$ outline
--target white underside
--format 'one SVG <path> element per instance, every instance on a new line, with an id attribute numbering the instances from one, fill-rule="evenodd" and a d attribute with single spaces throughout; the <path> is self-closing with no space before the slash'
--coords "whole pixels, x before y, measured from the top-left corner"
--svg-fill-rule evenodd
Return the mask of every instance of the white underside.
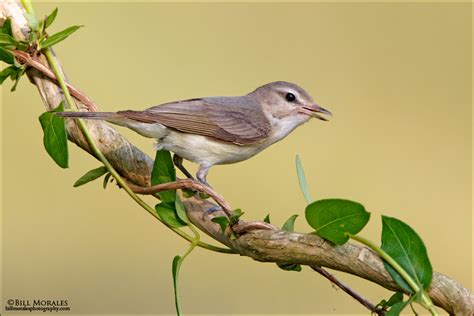
<path id="1" fill-rule="evenodd" d="M 259 144 L 245 145 L 238 145 L 215 140 L 199 135 L 182 133 L 168 128 L 160 124 L 152 124 L 135 122 L 125 124 L 130 128 L 143 136 L 157 139 L 156 150 L 163 149 L 168 150 L 175 153 L 185 159 L 199 164 L 202 166 L 209 167 L 216 164 L 229 164 L 245 160 L 255 155 L 267 147 L 285 137 L 298 126 L 307 121 L 309 117 L 305 115 L 296 115 L 287 118 L 279 119 L 272 118 L 272 132 L 268 138 Z"/>

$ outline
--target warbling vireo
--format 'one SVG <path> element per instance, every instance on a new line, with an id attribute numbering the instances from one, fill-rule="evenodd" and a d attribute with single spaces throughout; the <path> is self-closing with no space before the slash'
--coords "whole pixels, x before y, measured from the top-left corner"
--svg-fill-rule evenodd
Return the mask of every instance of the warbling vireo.
<path id="1" fill-rule="evenodd" d="M 155 138 L 157 142 L 157 150 L 164 149 L 174 153 L 174 163 L 187 177 L 192 177 L 182 164 L 183 158 L 199 164 L 197 175 L 198 180 L 206 184 L 206 177 L 210 168 L 214 165 L 235 163 L 248 159 L 274 143 L 282 139 L 295 129 L 313 117 L 324 120 L 318 113 L 332 115 L 331 112 L 315 104 L 312 98 L 304 89 L 293 83 L 280 81 L 267 84 L 244 96 L 198 98 L 167 103 L 149 108 L 142 111 L 128 110 L 116 112 L 61 112 L 57 114 L 63 117 L 106 120 L 111 123 L 127 127 L 146 137 Z"/>

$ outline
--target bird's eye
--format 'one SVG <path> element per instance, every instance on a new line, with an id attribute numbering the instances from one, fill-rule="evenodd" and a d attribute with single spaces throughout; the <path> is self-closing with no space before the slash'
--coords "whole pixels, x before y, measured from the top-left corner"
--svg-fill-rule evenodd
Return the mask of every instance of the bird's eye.
<path id="1" fill-rule="evenodd" d="M 288 102 L 294 102 L 296 99 L 295 95 L 291 93 L 287 93 L 285 97 Z"/>

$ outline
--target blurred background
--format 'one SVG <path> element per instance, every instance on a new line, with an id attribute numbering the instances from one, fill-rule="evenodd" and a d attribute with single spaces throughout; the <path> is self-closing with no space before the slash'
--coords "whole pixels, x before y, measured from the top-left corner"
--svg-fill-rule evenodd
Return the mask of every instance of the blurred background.
<path id="1" fill-rule="evenodd" d="M 359 201 L 372 213 L 371 220 L 361 235 L 380 242 L 381 214 L 399 218 L 413 227 L 425 241 L 434 270 L 449 275 L 472 289 L 471 120 L 471 3 L 68 3 L 35 3 L 37 15 L 44 16 L 59 6 L 59 13 L 51 33 L 75 24 L 86 25 L 55 48 L 72 83 L 91 96 L 104 111 L 145 108 L 173 100 L 216 95 L 242 95 L 269 81 L 284 80 L 300 84 L 323 106 L 335 113 L 330 122 L 310 121 L 285 139 L 248 161 L 232 165 L 213 167 L 207 179 L 234 207 L 245 211 L 245 220 L 261 220 L 269 213 L 274 224 L 281 225 L 291 214 L 301 214 L 296 223 L 296 231 L 311 232 L 304 219 L 305 200 L 299 190 L 294 164 L 295 155 L 300 154 L 314 198 L 338 197 Z M 174 314 L 171 262 L 174 255 L 183 253 L 189 245 L 142 210 L 122 191 L 111 185 L 104 191 L 100 180 L 78 188 L 71 187 L 75 180 L 100 163 L 74 145 L 70 145 L 70 170 L 57 167 L 44 150 L 38 117 L 44 109 L 35 87 L 24 77 L 15 94 L 9 93 L 10 81 L 2 86 L 2 209 L 3 248 L 2 307 L 8 299 L 68 299 L 72 314 Z M 308 268 L 299 273 L 282 271 L 273 264 L 263 264 L 244 257 L 225 255 L 197 249 L 183 264 L 179 281 L 182 311 L 187 314 L 369 314 L 364 308 Z M 352 276 L 336 273 L 346 283 L 375 304 L 391 294 L 378 286 Z M 140 148 L 154 157 L 153 142 L 121 127 L 121 131 Z M 186 164 L 194 172 L 197 166 Z"/>

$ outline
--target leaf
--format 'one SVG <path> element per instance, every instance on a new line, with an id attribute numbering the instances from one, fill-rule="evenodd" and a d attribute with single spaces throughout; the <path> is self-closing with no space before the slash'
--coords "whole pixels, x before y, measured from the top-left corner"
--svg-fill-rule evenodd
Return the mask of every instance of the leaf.
<path id="1" fill-rule="evenodd" d="M 396 303 L 404 301 L 403 300 L 403 293 L 401 292 L 397 292 L 393 294 L 386 303 L 386 306 L 392 306 Z"/>
<path id="2" fill-rule="evenodd" d="M 179 302 L 178 293 L 178 279 L 180 267 L 182 262 L 182 258 L 178 255 L 176 255 L 173 259 L 172 264 L 172 268 L 173 284 L 174 288 L 175 304 L 177 315 L 180 316 Z"/>
<path id="3" fill-rule="evenodd" d="M 296 264 L 285 264 L 277 263 L 277 266 L 282 269 L 286 271 L 294 271 L 298 272 L 302 271 L 302 269 L 300 265 Z"/>
<path id="4" fill-rule="evenodd" d="M 95 169 L 90 170 L 76 181 L 73 186 L 78 187 L 94 180 L 100 177 L 108 172 L 107 168 L 104 166 L 102 166 Z"/>
<path id="5" fill-rule="evenodd" d="M 0 45 L 3 46 L 8 45 L 12 45 L 16 47 L 16 42 L 13 37 L 7 34 L 1 33 L 0 34 Z"/>
<path id="6" fill-rule="evenodd" d="M 382 216 L 382 243 L 381 248 L 393 258 L 413 279 L 421 288 L 426 289 L 428 288 L 432 278 L 432 267 L 428 257 L 427 251 L 423 242 L 416 232 L 409 226 L 398 219 L 385 216 Z M 384 262 L 384 266 L 397 284 L 407 292 L 413 293 L 412 289 L 405 281 L 388 263 Z"/>
<path id="7" fill-rule="evenodd" d="M 200 194 L 198 194 L 201 199 L 209 199 L 210 197 L 210 196 L 204 193 L 200 192 L 198 193 Z"/>
<path id="8" fill-rule="evenodd" d="M 240 218 L 244 213 L 239 207 L 238 209 L 234 209 L 232 212 L 232 213 L 231 217 L 236 220 L 238 221 Z"/>
<path id="9" fill-rule="evenodd" d="M 77 26 L 72 26 L 65 29 L 64 30 L 54 34 L 50 36 L 41 42 L 41 49 L 44 49 L 52 46 L 62 41 L 70 35 L 76 31 L 83 26 L 79 26 L 75 25 Z"/>
<path id="10" fill-rule="evenodd" d="M 11 36 L 13 36 L 12 27 L 12 23 L 11 18 L 7 18 L 4 22 L 4 23 L 0 30 L 1 33 Z"/>
<path id="11" fill-rule="evenodd" d="M 316 230 L 316 234 L 338 245 L 344 244 L 349 238 L 346 234 L 356 234 L 361 231 L 368 221 L 370 217 L 370 213 L 366 211 L 364 207 L 360 204 L 349 200 L 339 199 L 326 199 L 313 202 L 306 207 L 305 213 L 308 224 Z"/>
<path id="12" fill-rule="evenodd" d="M 403 300 L 403 293 L 401 292 L 396 292 L 387 300 L 383 299 L 375 306 L 386 310 L 390 307 L 399 302 L 402 302 Z"/>
<path id="13" fill-rule="evenodd" d="M 295 221 L 298 216 L 299 215 L 293 215 L 283 224 L 282 229 L 282 230 L 290 232 L 293 232 L 294 230 L 294 225 Z"/>
<path id="14" fill-rule="evenodd" d="M 62 101 L 57 108 L 51 111 L 43 113 L 39 118 L 44 134 L 43 139 L 43 143 L 46 150 L 51 157 L 60 167 L 64 168 L 68 168 L 68 157 L 67 134 L 64 119 L 54 114 L 56 112 L 60 112 L 64 111 L 64 105 Z"/>
<path id="15" fill-rule="evenodd" d="M 196 192 L 192 190 L 184 189 L 182 189 L 183 195 L 185 198 L 189 198 L 195 196 L 196 194 Z"/>
<path id="16" fill-rule="evenodd" d="M 158 150 L 156 153 L 154 164 L 151 176 L 151 184 L 155 185 L 175 181 L 176 179 L 176 172 L 172 160 L 170 152 L 165 150 Z M 162 202 L 170 203 L 174 203 L 176 196 L 176 190 L 168 190 L 157 193 Z"/>
<path id="17" fill-rule="evenodd" d="M 15 91 L 21 77 L 24 73 L 26 71 L 26 67 L 21 67 L 23 68 L 17 68 L 17 71 L 11 74 L 10 76 L 14 82 L 14 83 L 11 89 L 12 92 Z"/>
<path id="18" fill-rule="evenodd" d="M 270 214 L 266 214 L 268 215 L 264 218 L 264 222 L 271 224 L 270 223 Z"/>
<path id="19" fill-rule="evenodd" d="M 0 72 L 0 84 L 4 84 L 2 83 L 9 77 L 14 74 L 18 71 L 20 70 L 14 66 L 10 66 L 4 69 Z"/>
<path id="20" fill-rule="evenodd" d="M 24 13 L 24 17 L 25 17 L 31 30 L 37 30 L 38 28 L 39 23 L 37 18 L 35 14 L 29 13 Z"/>
<path id="21" fill-rule="evenodd" d="M 110 178 L 112 175 L 111 173 L 107 173 L 104 178 L 103 183 L 103 188 L 106 189 L 108 183 Z"/>
<path id="22" fill-rule="evenodd" d="M 175 206 L 173 203 L 172 205 L 163 202 L 156 205 L 155 208 L 156 211 L 159 216 L 163 221 L 167 225 L 175 228 L 179 228 L 188 225 L 184 222 L 177 216 Z"/>
<path id="23" fill-rule="evenodd" d="M 52 12 L 52 13 L 47 16 L 44 23 L 44 28 L 46 28 L 50 26 L 52 24 L 56 17 L 58 12 L 58 8 L 55 8 Z"/>
<path id="24" fill-rule="evenodd" d="M 184 205 L 178 196 L 177 198 L 176 196 L 175 204 L 175 208 L 177 216 L 181 221 L 187 224 L 191 223 L 190 222 L 187 216 L 186 210 Z"/>
<path id="25" fill-rule="evenodd" d="M 10 52 L 1 47 L 0 48 L 0 60 L 3 61 L 8 64 L 14 64 L 14 59 L 15 61 L 13 54 Z"/>
<path id="26" fill-rule="evenodd" d="M 403 300 L 394 303 L 390 309 L 385 315 L 392 316 L 399 316 L 403 309 L 404 309 L 415 300 L 417 300 L 419 297 L 421 292 L 418 293 L 413 295 L 409 297 L 407 301 L 403 302 Z M 403 295 L 402 294 L 402 299 L 403 299 Z"/>
<path id="27" fill-rule="evenodd" d="M 302 192 L 306 201 L 308 204 L 314 201 L 311 196 L 309 192 L 308 187 L 303 168 L 299 155 L 296 155 L 296 161 L 295 159 L 297 173 L 299 182 L 299 185 Z"/>
<path id="28" fill-rule="evenodd" d="M 211 221 L 220 225 L 222 233 L 226 233 L 225 232 L 230 223 L 228 217 L 224 216 L 219 216 L 211 219 Z"/>
<path id="29" fill-rule="evenodd" d="M 399 316 L 402 311 L 407 305 L 406 303 L 402 301 L 403 302 L 398 302 L 393 305 L 385 315 L 388 316 Z"/>

